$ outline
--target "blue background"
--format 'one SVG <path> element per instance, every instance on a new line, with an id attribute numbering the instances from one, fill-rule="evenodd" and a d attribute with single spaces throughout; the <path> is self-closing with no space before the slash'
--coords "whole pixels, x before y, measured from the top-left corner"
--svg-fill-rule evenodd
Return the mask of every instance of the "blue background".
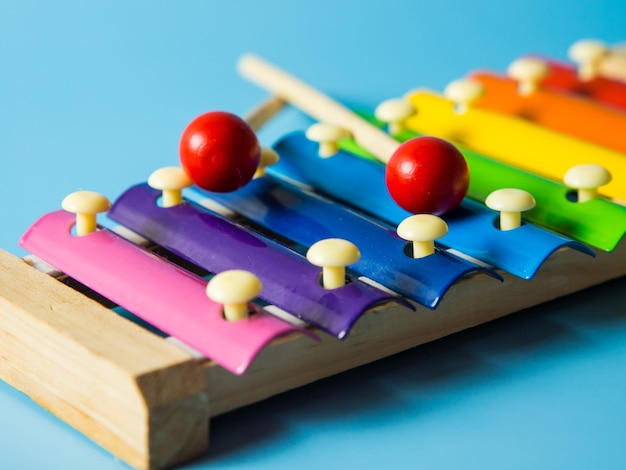
<path id="1" fill-rule="evenodd" d="M 623 1 L 401 1 L 371 2 L 318 0 L 314 1 L 40 2 L 3 0 L 0 11 L 0 247 L 22 256 L 17 238 L 38 215 L 57 208 L 65 194 L 83 187 L 100 191 L 113 198 L 130 185 L 144 180 L 154 168 L 177 163 L 178 138 L 187 121 L 206 110 L 221 109 L 243 114 L 267 95 L 238 77 L 234 63 L 243 52 L 256 52 L 345 102 L 373 107 L 380 101 L 421 85 L 438 89 L 475 68 L 503 69 L 517 56 L 531 51 L 564 59 L 567 47 L 578 38 L 593 37 L 612 43 L 624 40 L 626 5 Z M 381 467 L 462 468 L 626 468 L 626 317 L 625 280 L 619 280 L 311 385 L 212 421 L 212 452 L 188 468 L 377 468 Z M 123 464 L 15 390 L 0 381 L 0 468 L 124 468 Z M 287 130 L 302 128 L 310 121 L 299 113 L 289 109 L 259 135 L 265 146 Z"/>

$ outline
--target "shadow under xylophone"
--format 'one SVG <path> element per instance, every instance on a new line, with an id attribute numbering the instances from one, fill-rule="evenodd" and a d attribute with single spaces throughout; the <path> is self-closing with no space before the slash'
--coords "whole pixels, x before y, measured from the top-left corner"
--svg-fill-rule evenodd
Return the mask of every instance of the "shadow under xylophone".
<path id="1" fill-rule="evenodd" d="M 244 187 L 231 193 L 208 193 L 195 187 L 185 191 L 186 200 L 168 208 L 159 203 L 160 191 L 141 183 L 118 197 L 108 215 L 124 227 L 116 234 L 103 228 L 84 236 L 72 235 L 73 216 L 63 210 L 42 216 L 24 235 L 21 244 L 36 256 L 23 261 L 0 251 L 0 352 L 7 360 L 0 363 L 0 376 L 128 463 L 139 468 L 163 468 L 206 453 L 210 417 L 514 312 L 626 274 L 626 248 L 621 240 L 626 229 L 626 207 L 602 198 L 578 203 L 568 187 L 546 177 L 512 167 L 477 153 L 474 127 L 451 128 L 452 114 L 440 130 L 429 120 L 427 132 L 459 141 L 472 173 L 468 195 L 459 208 L 443 217 L 450 231 L 438 239 L 434 254 L 416 259 L 417 249 L 396 233 L 396 226 L 411 215 L 393 203 L 384 185 L 384 166 L 366 158 L 372 155 L 359 145 L 360 133 L 339 143 L 342 149 L 330 158 L 319 158 L 317 145 L 296 131 L 274 145 L 281 161 Z M 222 317 L 222 306 L 205 297 L 205 277 L 234 268 L 250 270 L 260 277 L 264 287 L 249 317 L 232 322 Z M 303 255 L 309 247 L 324 238 L 345 238 L 357 244 L 361 255 L 341 278 L 347 284 L 330 290 L 320 285 L 320 268 L 309 266 Z M 490 192 L 500 187 L 519 187 L 533 192 L 538 205 L 525 215 L 525 222 L 515 230 L 500 230 L 498 214 L 481 204 Z M 397 139 L 409 139 L 422 130 L 422 117 L 405 119 L 409 129 L 398 132 Z M 110 311 L 117 304 L 159 329 L 149 329 Z M 274 90 L 282 98 L 291 100 L 290 92 Z M 454 104 L 441 98 L 451 113 Z"/>

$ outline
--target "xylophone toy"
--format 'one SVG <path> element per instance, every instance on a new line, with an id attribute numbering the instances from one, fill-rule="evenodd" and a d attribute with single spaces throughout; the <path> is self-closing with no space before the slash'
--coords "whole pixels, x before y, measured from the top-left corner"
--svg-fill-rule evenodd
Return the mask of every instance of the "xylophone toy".
<path id="1" fill-rule="evenodd" d="M 610 51 L 595 41 L 582 41 L 570 49 L 580 68 L 530 55 L 513 63 L 507 76 L 481 70 L 451 84 L 442 95 L 430 90 L 413 90 L 400 99 L 388 100 L 373 111 L 354 112 L 285 72 L 251 55 L 240 60 L 240 73 L 269 90 L 274 96 L 244 119 L 222 112 L 206 113 L 190 122 L 180 140 L 181 167 L 157 169 L 145 183 L 129 188 L 111 204 L 104 196 L 84 190 L 66 197 L 60 210 L 42 216 L 27 230 L 19 243 L 33 255 L 20 260 L 0 250 L 0 377 L 136 468 L 164 468 L 206 453 L 210 418 L 308 383 L 626 274 L 626 152 L 619 129 L 626 129 L 626 83 L 623 50 Z M 287 103 L 297 106 L 320 123 L 285 136 L 270 149 L 260 149 L 255 132 Z M 98 225 L 95 214 L 106 211 L 114 224 Z"/>

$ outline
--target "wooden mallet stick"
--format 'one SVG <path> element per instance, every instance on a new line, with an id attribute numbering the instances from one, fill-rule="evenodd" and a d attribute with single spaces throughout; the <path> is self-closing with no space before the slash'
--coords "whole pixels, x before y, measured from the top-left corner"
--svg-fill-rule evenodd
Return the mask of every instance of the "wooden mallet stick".
<path id="1" fill-rule="evenodd" d="M 283 108 L 286 104 L 284 100 L 277 96 L 271 96 L 265 101 L 261 103 L 246 114 L 243 118 L 252 129 L 256 132 L 258 131 Z"/>
<path id="2" fill-rule="evenodd" d="M 384 132 L 366 121 L 347 108 L 316 89 L 276 67 L 253 55 L 245 55 L 240 60 L 238 65 L 240 73 L 246 78 L 308 114 L 314 119 L 348 129 L 357 143 L 374 155 L 384 163 L 388 163 L 391 156 L 400 144 Z"/>

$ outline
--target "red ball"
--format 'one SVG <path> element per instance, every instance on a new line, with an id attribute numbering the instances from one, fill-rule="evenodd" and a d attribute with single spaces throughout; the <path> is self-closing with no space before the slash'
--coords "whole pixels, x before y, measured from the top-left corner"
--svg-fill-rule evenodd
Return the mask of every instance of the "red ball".
<path id="1" fill-rule="evenodd" d="M 389 192 L 398 205 L 412 213 L 428 213 L 436 215 L 442 215 L 456 208 L 465 196 L 469 185 L 469 169 L 464 157 L 455 146 L 444 140 L 432 137 L 418 137 L 401 144 L 391 157 L 386 169 L 386 184 Z"/>
<path id="2" fill-rule="evenodd" d="M 233 114 L 224 112 L 209 112 L 199 116 L 189 123 L 181 137 L 179 149 L 180 162 L 187 175 L 200 187 L 209 191 L 218 192 L 228 192 L 233 191 L 247 184 L 252 178 L 258 166 L 260 157 L 260 147 L 255 133 L 245 121 Z"/>

